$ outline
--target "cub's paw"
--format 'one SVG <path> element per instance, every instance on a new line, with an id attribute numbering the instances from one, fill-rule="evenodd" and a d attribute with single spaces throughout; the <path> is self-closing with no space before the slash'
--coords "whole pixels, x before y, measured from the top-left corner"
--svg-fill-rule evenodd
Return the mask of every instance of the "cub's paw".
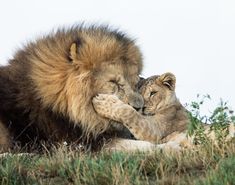
<path id="1" fill-rule="evenodd" d="M 98 114 L 99 114 L 105 117 L 112 119 L 113 115 L 115 111 L 118 106 L 123 104 L 123 103 L 118 97 L 114 95 L 104 94 L 99 94 L 93 98 L 92 101 L 94 108 Z"/>
<path id="2" fill-rule="evenodd" d="M 116 95 L 108 94 L 100 94 L 96 95 L 93 99 L 93 103 L 99 103 L 103 104 L 112 103 L 116 103 L 120 101 L 118 97 Z"/>

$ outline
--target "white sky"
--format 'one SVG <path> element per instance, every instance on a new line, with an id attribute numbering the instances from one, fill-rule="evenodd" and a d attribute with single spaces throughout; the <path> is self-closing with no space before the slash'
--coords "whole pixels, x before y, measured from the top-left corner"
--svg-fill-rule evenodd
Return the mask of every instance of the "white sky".
<path id="1" fill-rule="evenodd" d="M 197 94 L 210 94 L 213 100 L 204 110 L 210 110 L 219 102 L 219 98 L 229 102 L 233 109 L 235 108 L 235 74 L 232 73 L 235 71 L 235 0 L 229 0 L 142 0 L 86 0 L 82 1 L 76 0 L 42 0 L 38 1 L 34 0 L 9 0 L 0 2 L 0 64 L 6 64 L 8 59 L 12 57 L 14 51 L 24 43 L 33 39 L 38 35 L 47 33 L 53 28 L 63 25 L 68 25 L 84 21 L 110 24 L 125 31 L 130 35 L 136 39 L 144 55 L 144 68 L 143 75 L 146 77 L 155 74 L 160 74 L 169 71 L 174 73 L 177 78 L 177 94 L 179 98 L 183 103 L 195 100 Z"/>

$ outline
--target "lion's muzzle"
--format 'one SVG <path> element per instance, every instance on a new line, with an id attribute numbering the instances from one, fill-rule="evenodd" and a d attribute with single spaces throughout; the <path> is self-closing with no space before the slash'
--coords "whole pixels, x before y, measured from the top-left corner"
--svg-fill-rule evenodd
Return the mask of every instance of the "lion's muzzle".
<path id="1" fill-rule="evenodd" d="M 141 95 L 137 93 L 133 92 L 135 93 L 130 93 L 127 98 L 128 100 L 128 104 L 130 105 L 137 110 L 141 109 L 143 107 L 144 103 L 144 101 Z"/>

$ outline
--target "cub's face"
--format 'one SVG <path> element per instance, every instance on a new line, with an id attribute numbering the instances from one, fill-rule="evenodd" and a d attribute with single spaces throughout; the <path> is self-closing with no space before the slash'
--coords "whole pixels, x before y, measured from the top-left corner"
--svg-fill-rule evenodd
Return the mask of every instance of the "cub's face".
<path id="1" fill-rule="evenodd" d="M 165 73 L 165 74 L 158 76 L 153 76 L 148 78 L 143 81 L 141 86 L 139 90 L 142 95 L 144 99 L 144 101 L 143 114 L 148 115 L 154 115 L 160 110 L 165 108 L 169 105 L 175 102 L 176 98 L 175 91 L 175 86 L 176 80 L 175 76 L 171 73 Z"/>
<path id="2" fill-rule="evenodd" d="M 127 71 L 123 66 L 117 65 L 109 65 L 105 67 L 103 66 L 95 76 L 96 76 L 94 87 L 96 94 L 113 94 L 120 98 L 119 99 L 135 108 L 137 110 L 142 108 L 144 103 L 142 96 L 137 92 L 136 91 L 135 87 L 139 79 L 137 68 L 135 71 L 135 66 L 133 66 L 133 68 L 128 67 L 133 71 Z"/>

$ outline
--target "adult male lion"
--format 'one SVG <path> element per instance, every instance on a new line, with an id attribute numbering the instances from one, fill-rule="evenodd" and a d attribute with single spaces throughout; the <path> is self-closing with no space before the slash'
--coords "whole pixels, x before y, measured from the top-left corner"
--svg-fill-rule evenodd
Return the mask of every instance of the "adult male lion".
<path id="1" fill-rule="evenodd" d="M 138 80 L 138 76 L 142 69 L 142 59 L 140 51 L 132 39 L 128 38 L 125 34 L 115 30 L 111 30 L 107 27 L 100 27 L 92 26 L 88 27 L 80 26 L 76 26 L 69 29 L 62 29 L 29 43 L 22 49 L 18 50 L 7 66 L 0 67 L 0 122 L 5 129 L 5 126 L 14 138 L 23 142 L 27 142 L 36 138 L 54 141 L 62 141 L 77 140 L 84 136 L 89 138 L 93 138 L 108 130 L 110 124 L 110 120 L 103 117 L 95 112 L 91 101 L 94 96 L 100 93 L 107 94 L 114 94 L 120 98 L 123 102 L 127 103 L 136 108 L 141 108 L 143 104 L 143 98 L 137 93 L 133 91 Z M 0 145 L 6 145 L 9 139 L 0 139 Z M 2 137 L 8 137 L 8 134 L 2 134 Z"/>

